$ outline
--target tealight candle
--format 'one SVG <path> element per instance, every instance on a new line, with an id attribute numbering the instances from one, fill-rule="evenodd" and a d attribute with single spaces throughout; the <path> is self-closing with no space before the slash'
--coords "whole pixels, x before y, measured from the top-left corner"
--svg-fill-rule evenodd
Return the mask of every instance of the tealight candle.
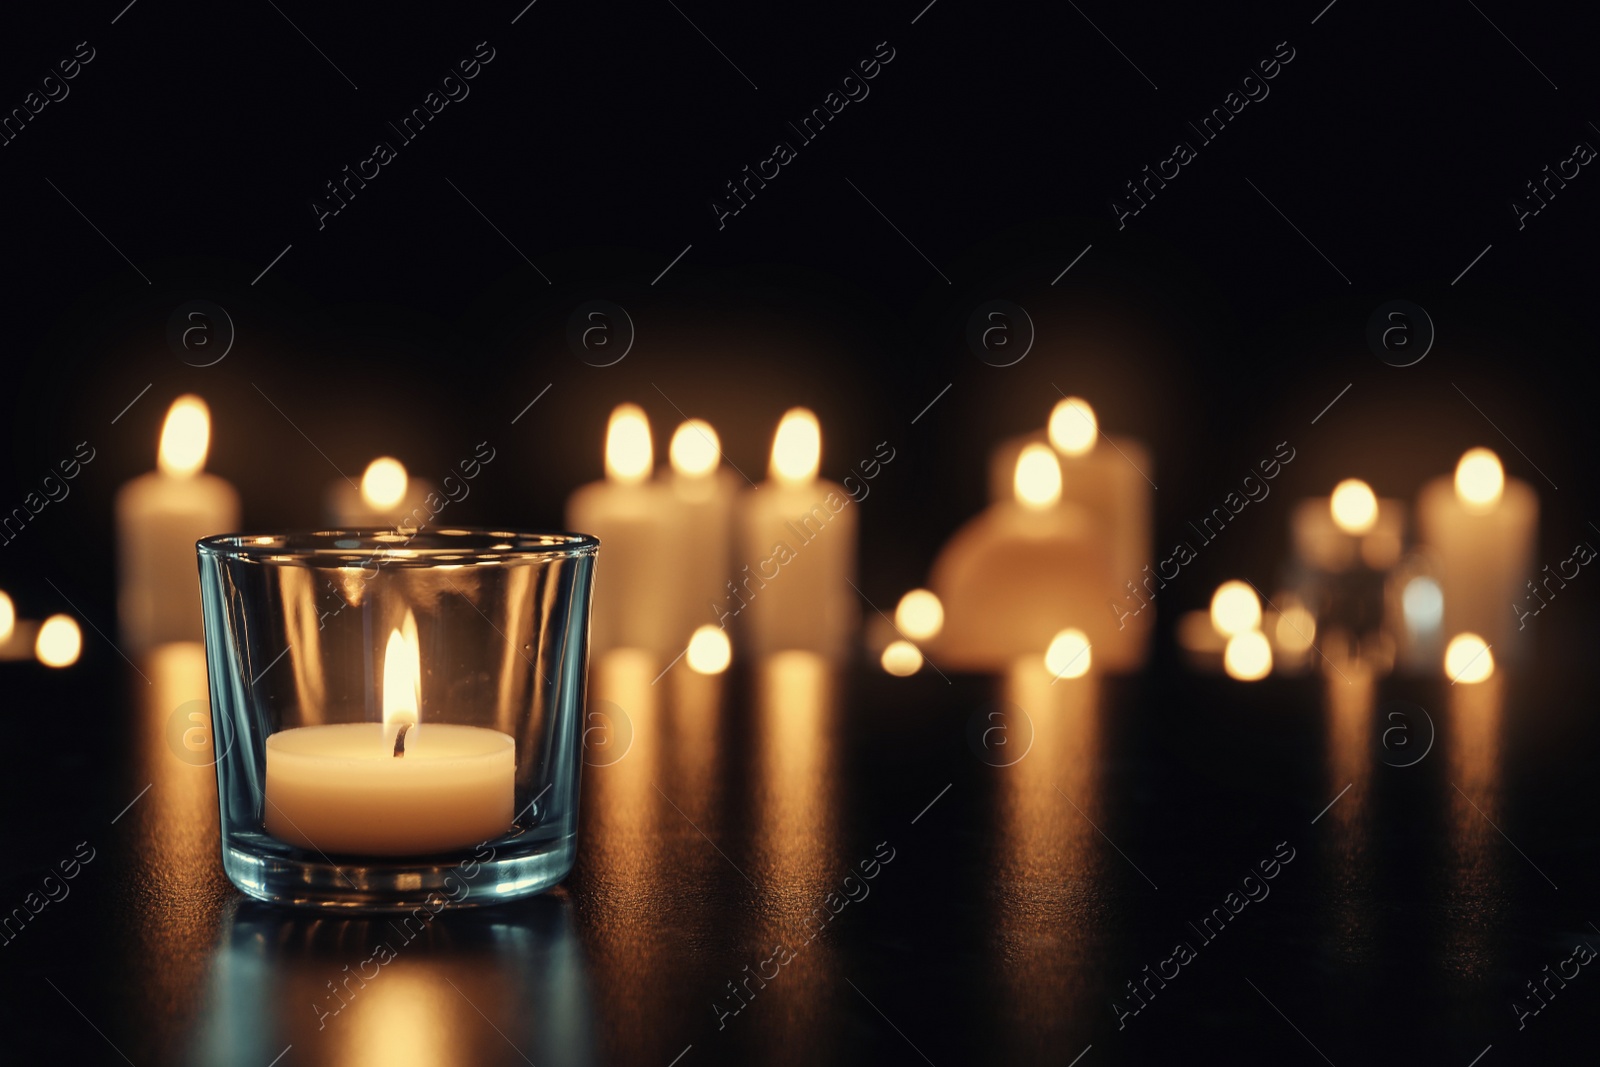
<path id="1" fill-rule="evenodd" d="M 209 412 L 202 398 L 187 394 L 174 401 L 164 423 L 158 453 L 158 470 L 138 477 L 121 487 L 115 501 L 119 572 L 118 609 L 125 642 L 138 651 L 170 641 L 201 641 L 203 634 L 194 544 L 200 537 L 233 531 L 239 524 L 239 498 L 227 480 L 203 472 L 210 436 Z"/>
<path id="2" fill-rule="evenodd" d="M 990 456 L 990 499 L 996 502 L 1010 501 L 1017 459 L 1027 445 L 1047 443 L 1055 450 L 1061 471 L 1061 503 L 1081 508 L 1094 519 L 1108 541 L 1107 589 L 1100 595 L 1100 607 L 1115 619 L 1122 614 L 1121 624 L 1104 629 L 1095 644 L 1096 667 L 1118 672 L 1135 669 L 1144 662 L 1155 613 L 1119 611 L 1109 605 L 1122 605 L 1129 597 L 1127 583 L 1138 586 L 1153 558 L 1151 485 L 1146 475 L 1152 465 L 1147 448 L 1135 439 L 1103 435 L 1091 404 L 1081 398 L 1071 397 L 1059 401 L 1052 410 L 1046 431 L 1004 441 Z"/>
<path id="3" fill-rule="evenodd" d="M 805 408 L 793 408 L 784 415 L 774 436 L 768 480 L 741 495 L 738 546 L 745 563 L 727 583 L 726 610 L 744 615 L 753 651 L 758 655 L 787 651 L 806 651 L 837 659 L 845 653 L 856 619 L 856 592 L 852 587 L 856 550 L 857 520 L 852 500 L 842 485 L 820 478 L 821 432 L 815 415 Z"/>
<path id="4" fill-rule="evenodd" d="M 589 648 L 594 655 L 616 648 L 632 648 L 672 656 L 682 651 L 688 636 L 677 633 L 682 617 L 680 527 L 669 489 L 650 482 L 654 456 L 649 423 L 643 410 L 634 404 L 621 404 L 611 413 L 605 443 L 605 480 L 580 487 L 568 500 L 566 515 L 569 528 L 593 535 L 601 541 L 605 551 L 596 564 Z"/>
<path id="5" fill-rule="evenodd" d="M 366 468 L 358 486 L 343 478 L 331 483 L 325 496 L 325 512 L 328 521 L 338 528 L 373 527 L 392 528 L 417 516 L 425 518 L 433 513 L 424 503 L 435 490 L 431 482 L 411 478 L 403 463 L 392 457 L 384 456 L 373 460 Z"/>
<path id="6" fill-rule="evenodd" d="M 265 747 L 265 825 L 268 833 L 282 841 L 318 852 L 382 856 L 422 855 L 478 844 L 507 832 L 514 819 L 515 740 L 503 732 L 482 727 L 420 722 L 421 668 L 415 618 L 409 611 L 401 628 L 391 631 L 383 658 L 382 722 L 355 722 L 292 728 L 269 735 Z"/>
<path id="7" fill-rule="evenodd" d="M 1534 583 L 1543 576 L 1535 572 L 1534 553 L 1539 508 L 1537 495 L 1525 481 L 1506 478 L 1498 457 L 1486 448 L 1475 448 L 1462 455 L 1453 479 L 1446 475 L 1428 482 L 1417 496 L 1419 536 L 1432 558 L 1443 599 L 1442 632 L 1451 635 L 1467 632 L 1479 635 L 1504 659 L 1515 659 L 1524 629 L 1518 608 L 1538 607 L 1542 602 L 1528 595 L 1527 589 L 1546 591 Z"/>
<path id="8" fill-rule="evenodd" d="M 1013 477 L 1013 498 L 995 503 L 957 530 L 941 551 L 930 573 L 930 587 L 943 607 L 943 624 L 932 647 L 939 663 L 970 670 L 1007 670 L 1017 657 L 1040 657 L 1064 629 L 1081 630 L 1097 667 L 1103 667 L 1101 646 L 1115 642 L 1116 618 L 1106 607 L 1111 548 L 1104 530 L 1084 508 L 1061 503 L 1062 473 L 1054 451 L 1036 442 L 1019 450 Z"/>
<path id="9" fill-rule="evenodd" d="M 669 447 L 671 500 L 679 515 L 682 552 L 675 566 L 682 587 L 679 593 L 681 616 L 675 638 L 681 645 L 702 626 L 717 621 L 725 595 L 725 584 L 730 578 L 732 523 L 737 477 L 722 465 L 720 442 L 714 427 L 701 419 L 688 419 L 676 429 Z"/>

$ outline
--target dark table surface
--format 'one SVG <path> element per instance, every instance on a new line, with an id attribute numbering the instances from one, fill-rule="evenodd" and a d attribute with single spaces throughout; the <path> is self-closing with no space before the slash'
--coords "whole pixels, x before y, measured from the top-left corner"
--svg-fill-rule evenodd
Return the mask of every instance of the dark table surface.
<path id="1" fill-rule="evenodd" d="M 12 1062 L 463 1064 L 1041 1063 L 1545 1063 L 1589 1047 L 1600 978 L 1588 978 L 1578 944 L 1600 945 L 1595 895 L 1592 694 L 1547 665 L 1577 660 L 1577 649 L 1545 647 L 1532 663 L 1477 686 L 1334 671 L 1247 685 L 1185 669 L 1163 652 L 1143 676 L 1050 683 L 1039 669 L 1003 679 L 828 670 L 795 656 L 705 679 L 677 666 L 652 687 L 656 666 L 624 655 L 593 664 L 591 706 L 608 713 L 587 747 L 579 865 L 559 889 L 521 905 L 444 914 L 408 938 L 386 919 L 334 918 L 255 905 L 233 889 L 220 871 L 213 768 L 179 759 L 171 734 L 185 701 L 205 696 L 192 656 L 67 672 L 9 663 L 15 705 L 0 750 L 7 804 L 6 908 L 45 886 L 56 896 L 4 944 L 4 1045 Z M 72 880 L 45 880 L 76 857 Z"/>

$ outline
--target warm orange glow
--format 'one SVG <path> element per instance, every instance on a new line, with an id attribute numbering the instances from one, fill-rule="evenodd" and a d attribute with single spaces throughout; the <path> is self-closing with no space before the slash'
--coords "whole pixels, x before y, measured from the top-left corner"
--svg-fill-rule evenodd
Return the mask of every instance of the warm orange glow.
<path id="1" fill-rule="evenodd" d="M 1272 669 L 1272 654 L 1270 645 L 1264 635 L 1258 631 L 1248 631 L 1230 637 L 1224 652 L 1224 668 L 1229 677 L 1243 681 L 1254 681 L 1266 677 Z"/>
<path id="2" fill-rule="evenodd" d="M 1451 638 L 1445 653 L 1445 671 L 1451 681 L 1472 684 L 1485 681 L 1494 674 L 1494 662 L 1491 649 L 1479 635 L 1472 633 L 1463 633 Z"/>
<path id="3" fill-rule="evenodd" d="M 708 422 L 698 419 L 690 419 L 681 424 L 674 433 L 669 446 L 670 463 L 676 473 L 691 477 L 702 477 L 709 474 L 717 468 L 721 457 L 719 438 L 715 430 Z"/>
<path id="4" fill-rule="evenodd" d="M 178 397 L 173 403 L 165 419 L 158 449 L 158 467 L 165 475 L 182 478 L 192 476 L 203 470 L 209 446 L 209 412 L 206 404 L 200 397 L 190 394 Z"/>
<path id="5" fill-rule="evenodd" d="M 1455 471 L 1454 486 L 1458 498 L 1471 512 L 1480 513 L 1492 510 L 1502 497 L 1505 482 L 1503 467 L 1496 454 L 1487 448 L 1478 447 L 1469 450 L 1462 456 Z"/>
<path id="6" fill-rule="evenodd" d="M 731 644 L 724 629 L 706 623 L 694 631 L 686 651 L 686 660 L 690 668 L 697 673 L 705 675 L 721 674 L 731 663 Z"/>
<path id="7" fill-rule="evenodd" d="M 1058 402 L 1052 411 L 1048 425 L 1048 434 L 1051 444 L 1062 454 L 1075 457 L 1088 454 L 1096 445 L 1098 433 L 1098 423 L 1094 411 L 1087 401 L 1076 397 L 1069 397 Z"/>
<path id="8" fill-rule="evenodd" d="M 1077 628 L 1069 628 L 1061 631 L 1054 636 L 1045 655 L 1045 666 L 1057 678 L 1078 678 L 1087 673 L 1091 665 L 1091 646 L 1085 633 Z"/>
<path id="9" fill-rule="evenodd" d="M 1340 530 L 1353 535 L 1365 534 L 1373 529 L 1377 521 L 1378 507 L 1375 495 L 1369 485 L 1360 479 L 1346 479 L 1336 486 L 1330 499 L 1330 508 L 1333 520 Z"/>
<path id="10" fill-rule="evenodd" d="M 897 677 L 907 677 L 916 673 L 923 666 L 924 659 L 919 649 L 909 641 L 895 640 L 885 647 L 880 659 L 881 665 L 886 672 Z"/>
<path id="11" fill-rule="evenodd" d="M 626 402 L 613 410 L 608 425 L 605 449 L 606 475 L 608 479 L 625 484 L 640 484 L 649 478 L 653 465 L 653 449 L 648 419 L 641 407 Z"/>
<path id="12" fill-rule="evenodd" d="M 70 666 L 78 660 L 81 651 L 82 638 L 80 629 L 73 618 L 64 614 L 57 614 L 46 619 L 38 632 L 35 645 L 36 658 L 44 665 L 57 668 Z"/>
<path id="13" fill-rule="evenodd" d="M 791 408 L 782 418 L 774 437 L 770 466 L 770 475 L 783 485 L 807 485 L 815 480 L 820 469 L 821 441 L 819 424 L 815 415 L 808 408 Z"/>
<path id="14" fill-rule="evenodd" d="M 10 597 L 0 590 L 0 645 L 8 641 L 14 629 L 15 619 L 14 605 Z"/>
<path id="15" fill-rule="evenodd" d="M 1030 444 L 1022 449 L 1018 457 L 1013 484 L 1016 499 L 1026 507 L 1037 510 L 1042 510 L 1055 506 L 1061 499 L 1062 484 L 1060 464 L 1052 449 L 1042 444 Z"/>
<path id="16" fill-rule="evenodd" d="M 1312 612 L 1297 601 L 1285 599 L 1283 608 L 1276 621 L 1274 632 L 1279 647 L 1286 652 L 1302 654 L 1313 647 L 1316 631 L 1316 620 Z"/>
<path id="17" fill-rule="evenodd" d="M 376 511 L 387 511 L 400 503 L 405 497 L 409 481 L 406 469 L 399 460 L 389 457 L 380 457 L 369 464 L 361 480 L 360 493 L 367 507 Z"/>
<path id="18" fill-rule="evenodd" d="M 401 628 L 391 631 L 384 655 L 381 701 L 383 722 L 387 725 L 417 722 L 419 717 L 421 672 L 419 641 L 414 615 L 408 610 Z"/>
<path id="19" fill-rule="evenodd" d="M 1256 592 L 1250 585 L 1241 581 L 1231 580 L 1221 584 L 1213 595 L 1210 606 L 1210 617 L 1213 626 L 1220 635 L 1230 636 L 1256 629 L 1260 626 L 1262 615 L 1260 602 Z"/>
<path id="20" fill-rule="evenodd" d="M 905 637 L 918 641 L 925 641 L 936 637 L 942 629 L 944 614 L 942 604 L 936 594 L 924 589 L 916 589 L 904 594 L 896 608 L 894 618 L 895 625 Z"/>

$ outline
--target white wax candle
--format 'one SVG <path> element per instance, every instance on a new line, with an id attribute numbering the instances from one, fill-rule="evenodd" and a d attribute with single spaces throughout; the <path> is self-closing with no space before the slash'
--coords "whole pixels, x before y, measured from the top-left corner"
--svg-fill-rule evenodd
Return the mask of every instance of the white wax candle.
<path id="1" fill-rule="evenodd" d="M 1331 574 L 1362 568 L 1386 572 L 1398 563 L 1403 549 L 1406 507 L 1403 501 L 1376 498 L 1365 482 L 1349 479 L 1337 485 L 1332 496 L 1305 499 L 1296 504 L 1291 514 L 1291 537 L 1295 558 L 1313 570 Z"/>
<path id="2" fill-rule="evenodd" d="M 441 723 L 420 723 L 407 729 L 403 757 L 393 754 L 399 727 L 373 721 L 293 728 L 271 735 L 266 740 L 265 823 L 268 834 L 291 844 L 328 853 L 401 856 L 427 854 L 475 845 L 510 830 L 514 815 L 515 742 L 509 735 L 491 729 Z"/>
<path id="3" fill-rule="evenodd" d="M 200 641 L 203 637 L 195 542 L 202 537 L 230 532 L 239 526 L 239 500 L 235 489 L 222 478 L 202 473 L 209 440 L 209 415 L 202 399 L 185 395 L 174 402 L 164 425 L 159 452 L 159 470 L 133 479 L 119 490 L 115 502 L 119 571 L 118 615 L 126 644 L 136 651 L 170 641 Z"/>
<path id="4" fill-rule="evenodd" d="M 832 659 L 846 655 L 857 618 L 857 592 L 853 589 L 857 528 L 854 503 L 842 485 L 818 478 L 821 450 L 820 429 L 813 413 L 800 407 L 785 413 L 774 439 L 770 478 L 742 495 L 738 523 L 739 568 L 725 584 L 722 621 L 739 614 L 754 653 L 759 656 L 784 651 L 809 651 Z"/>
<path id="5" fill-rule="evenodd" d="M 1088 640 L 1091 667 L 1099 670 L 1102 645 L 1114 647 L 1117 619 L 1107 606 L 1112 541 L 1098 519 L 1081 506 L 1060 504 L 1061 480 L 1059 464 L 1048 447 L 1038 443 L 1021 451 L 1014 475 L 1014 499 L 997 502 L 959 529 L 941 551 L 930 574 L 930 585 L 944 606 L 944 624 L 934 647 L 937 662 L 959 669 L 1005 671 L 1016 657 L 1043 657 L 1055 636 L 1069 627 L 1083 631 Z"/>
<path id="6" fill-rule="evenodd" d="M 328 522 L 337 527 L 378 527 L 391 528 L 401 523 L 422 524 L 438 509 L 428 507 L 428 497 L 436 493 L 432 482 L 410 478 L 403 464 L 391 457 L 380 457 L 369 464 L 357 486 L 343 478 L 330 483 L 325 496 L 324 511 Z"/>
<path id="7" fill-rule="evenodd" d="M 1539 608 L 1541 602 L 1529 590 L 1529 585 L 1545 597 L 1561 586 L 1558 578 L 1550 589 L 1536 584 L 1548 575 L 1535 571 L 1534 550 L 1539 508 L 1537 495 L 1525 481 L 1505 478 L 1497 457 L 1486 449 L 1473 449 L 1463 457 L 1455 478 L 1442 477 L 1425 484 L 1417 499 L 1419 534 L 1436 567 L 1443 598 L 1443 633 L 1447 638 L 1467 631 L 1481 636 L 1501 659 L 1515 658 L 1525 629 L 1518 612 Z"/>
<path id="8" fill-rule="evenodd" d="M 589 643 L 592 655 L 618 648 L 636 648 L 671 657 L 682 651 L 688 636 L 678 642 L 676 630 L 682 617 L 680 530 L 668 487 L 649 483 L 653 455 L 648 422 L 642 409 L 626 403 L 613 411 L 606 436 L 606 480 L 581 487 L 567 501 L 567 528 L 596 536 L 602 544 L 596 560 Z"/>
<path id="9" fill-rule="evenodd" d="M 1078 507 L 1092 516 L 1109 541 L 1108 587 L 1100 605 L 1115 621 L 1119 613 L 1109 605 L 1118 605 L 1124 614 L 1130 601 L 1127 582 L 1141 587 L 1147 565 L 1153 562 L 1152 488 L 1149 479 L 1153 465 L 1147 447 L 1138 440 L 1101 434 L 1096 416 L 1086 401 L 1069 397 L 1055 405 L 1047 432 L 1008 439 L 990 454 L 990 499 L 996 503 L 1013 500 L 1013 480 L 1019 454 L 1026 445 L 1047 442 L 1055 449 L 1061 468 L 1061 504 Z M 1126 613 L 1122 624 L 1105 631 L 1093 650 L 1098 668 L 1115 672 L 1137 669 L 1145 660 L 1155 612 Z"/>
<path id="10" fill-rule="evenodd" d="M 733 576 L 731 568 L 732 516 L 739 478 L 721 464 L 720 442 L 715 430 L 703 420 L 691 419 L 678 426 L 669 449 L 672 472 L 668 484 L 681 531 L 680 592 L 681 619 L 676 625 L 676 639 L 683 648 L 698 627 L 717 623 L 726 595 L 726 584 Z"/>

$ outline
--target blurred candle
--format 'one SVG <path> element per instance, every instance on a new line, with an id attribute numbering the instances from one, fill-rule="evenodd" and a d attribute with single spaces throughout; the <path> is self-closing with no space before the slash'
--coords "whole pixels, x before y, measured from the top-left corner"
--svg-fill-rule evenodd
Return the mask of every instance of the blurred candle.
<path id="1" fill-rule="evenodd" d="M 210 436 L 209 412 L 202 398 L 187 394 L 174 401 L 165 420 L 158 451 L 158 470 L 138 477 L 121 487 L 115 501 L 119 573 L 118 609 L 124 640 L 133 652 L 171 641 L 200 641 L 203 637 L 195 542 L 202 537 L 234 531 L 239 525 L 239 494 L 226 480 L 203 472 Z"/>
<path id="2" fill-rule="evenodd" d="M 393 528 L 405 521 L 419 524 L 427 521 L 433 512 L 424 502 L 436 491 L 432 483 L 410 477 L 406 468 L 398 459 L 384 455 L 370 462 L 357 486 L 344 478 L 331 483 L 325 496 L 325 512 L 328 521 L 337 527 L 368 527 Z"/>
<path id="3" fill-rule="evenodd" d="M 1137 609 L 1139 601 L 1129 599 L 1128 582 L 1138 587 L 1153 560 L 1151 485 L 1147 478 L 1152 465 L 1147 447 L 1135 439 L 1103 435 L 1091 404 L 1079 397 L 1061 399 L 1051 412 L 1046 431 L 1005 441 L 990 455 L 990 501 L 1007 502 L 1013 497 L 1013 478 L 1019 456 L 1028 445 L 1049 443 L 1059 461 L 1061 503 L 1081 508 L 1099 524 L 1109 545 L 1108 587 L 1101 597 L 1101 610 L 1111 612 L 1110 604 L 1122 605 L 1124 613 Z M 1116 672 L 1136 669 L 1145 659 L 1155 612 L 1125 614 L 1122 627 L 1114 625 L 1095 642 L 1096 667 Z"/>
<path id="4" fill-rule="evenodd" d="M 1571 575 L 1559 576 L 1548 568 L 1542 573 L 1535 571 L 1534 551 L 1539 509 L 1537 495 L 1526 482 L 1506 478 L 1497 456 L 1488 449 L 1474 448 L 1462 456 L 1453 479 L 1444 476 L 1426 483 L 1417 498 L 1419 537 L 1432 557 L 1443 598 L 1442 631 L 1447 634 L 1477 633 L 1504 659 L 1514 659 L 1521 649 L 1525 612 L 1541 608 L 1543 598 L 1558 590 Z"/>
<path id="5" fill-rule="evenodd" d="M 678 512 L 683 553 L 676 566 L 681 584 L 681 618 L 675 638 L 681 648 L 700 627 L 717 619 L 726 594 L 725 586 L 731 576 L 732 515 L 738 477 L 722 465 L 720 442 L 714 427 L 701 419 L 689 419 L 676 428 L 669 447 L 671 499 Z"/>
<path id="6" fill-rule="evenodd" d="M 15 627 L 16 620 L 14 606 L 12 600 L 4 591 L 0 589 L 0 647 L 9 642 Z"/>
<path id="7" fill-rule="evenodd" d="M 741 499 L 738 542 L 742 565 L 727 583 L 722 610 L 746 615 L 753 653 L 760 655 L 792 650 L 812 652 L 833 659 L 845 654 L 857 618 L 854 576 L 858 519 L 852 499 L 841 485 L 819 478 L 822 433 L 815 415 L 806 408 L 794 408 L 785 413 L 774 436 L 768 479 L 755 489 L 746 491 Z"/>
<path id="8" fill-rule="evenodd" d="M 566 519 L 569 529 L 597 536 L 602 544 L 596 564 L 590 631 L 590 652 L 594 655 L 615 648 L 630 648 L 674 656 L 683 651 L 687 636 L 676 633 L 682 615 L 680 531 L 667 489 L 650 481 L 653 464 L 653 448 L 648 418 L 639 406 L 627 402 L 612 410 L 605 439 L 605 480 L 580 487 L 567 501 Z"/>
<path id="9" fill-rule="evenodd" d="M 1327 498 L 1312 498 L 1299 502 L 1291 516 L 1291 535 L 1296 558 L 1311 569 L 1327 573 L 1339 573 L 1362 568 L 1378 571 L 1388 570 L 1400 560 L 1404 531 L 1404 504 L 1396 500 L 1379 500 L 1366 482 L 1352 478 L 1341 481 Z"/>
<path id="10" fill-rule="evenodd" d="M 943 607 L 943 625 L 930 649 L 939 663 L 966 670 L 1005 671 L 1018 656 L 1038 659 L 1060 632 L 1071 627 L 1082 631 L 1100 668 L 1102 645 L 1115 641 L 1116 617 L 1105 607 L 1111 580 L 1111 547 L 1102 527 L 1082 506 L 1061 503 L 1062 477 L 1056 454 L 1046 445 L 1035 443 L 1020 448 L 1015 461 L 1011 498 L 994 503 L 955 532 L 938 555 L 930 574 L 930 588 Z"/>

